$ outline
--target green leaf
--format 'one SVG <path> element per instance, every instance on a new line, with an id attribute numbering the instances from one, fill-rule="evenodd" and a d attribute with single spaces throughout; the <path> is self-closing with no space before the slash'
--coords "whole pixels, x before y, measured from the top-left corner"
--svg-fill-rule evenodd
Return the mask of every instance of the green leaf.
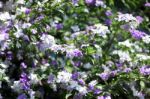
<path id="1" fill-rule="evenodd" d="M 68 95 L 67 93 L 65 99 L 68 99 L 72 94 L 70 92 Z"/>

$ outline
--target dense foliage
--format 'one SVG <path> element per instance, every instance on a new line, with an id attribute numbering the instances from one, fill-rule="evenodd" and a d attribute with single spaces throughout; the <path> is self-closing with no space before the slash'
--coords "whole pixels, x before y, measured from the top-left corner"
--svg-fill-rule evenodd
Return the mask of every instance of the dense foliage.
<path id="1" fill-rule="evenodd" d="M 150 98 L 150 30 L 150 21 L 149 23 L 150 15 L 150 3 L 146 0 L 16 0 L 12 5 L 4 8 L 4 11 L 0 12 L 0 90 L 0 99 L 139 99 Z"/>

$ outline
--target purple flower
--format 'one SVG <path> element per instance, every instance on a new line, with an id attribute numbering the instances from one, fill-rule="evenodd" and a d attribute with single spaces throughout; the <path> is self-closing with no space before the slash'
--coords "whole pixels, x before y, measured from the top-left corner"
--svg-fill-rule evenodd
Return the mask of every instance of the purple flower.
<path id="1" fill-rule="evenodd" d="M 73 5 L 76 5 L 74 6 L 78 5 L 79 0 L 72 0 Z"/>
<path id="2" fill-rule="evenodd" d="M 105 81 L 108 80 L 109 76 L 110 76 L 109 73 L 104 72 L 100 74 L 99 73 L 100 78 Z"/>
<path id="3" fill-rule="evenodd" d="M 112 20 L 110 19 L 106 19 L 105 22 L 106 25 L 109 26 L 112 24 Z"/>
<path id="4" fill-rule="evenodd" d="M 83 56 L 82 52 L 78 49 L 73 49 L 75 50 L 70 50 L 66 52 L 66 56 L 71 58 L 72 57 L 82 57 Z"/>
<path id="5" fill-rule="evenodd" d="M 150 7 L 150 3 L 148 1 L 145 5 L 146 7 Z"/>
<path id="6" fill-rule="evenodd" d="M 72 74 L 72 78 L 73 80 L 77 80 L 79 78 L 79 74 L 80 73 L 76 72 Z"/>
<path id="7" fill-rule="evenodd" d="M 143 38 L 141 37 L 144 37 L 146 35 L 145 32 L 144 32 L 137 30 L 131 29 L 129 30 L 133 38 L 137 39 L 138 40 Z"/>
<path id="8" fill-rule="evenodd" d="M 63 24 L 61 23 L 56 23 L 55 27 L 58 31 L 59 30 L 63 28 Z"/>
<path id="9" fill-rule="evenodd" d="M 20 64 L 22 68 L 27 68 L 27 65 L 23 62 Z"/>
<path id="10" fill-rule="evenodd" d="M 12 60 L 13 56 L 13 53 L 10 51 L 8 51 L 7 54 L 7 58 L 8 60 Z"/>
<path id="11" fill-rule="evenodd" d="M 46 82 L 51 83 L 54 81 L 55 76 L 52 74 L 50 74 L 48 78 L 48 81 Z"/>
<path id="12" fill-rule="evenodd" d="M 30 14 L 31 11 L 32 10 L 27 8 L 25 11 L 25 14 Z"/>
<path id="13" fill-rule="evenodd" d="M 3 31 L 2 31 L 2 33 L 0 33 L 0 42 L 6 40 L 9 38 L 9 35 Z M 1 32 L 1 31 L 0 31 Z"/>
<path id="14" fill-rule="evenodd" d="M 140 16 L 136 16 L 137 21 L 140 23 L 144 22 L 143 21 L 143 18 Z"/>
<path id="15" fill-rule="evenodd" d="M 89 5 L 95 5 L 96 1 L 97 0 L 85 0 L 85 3 Z"/>
<path id="16" fill-rule="evenodd" d="M 27 90 L 31 89 L 30 88 L 30 85 L 28 75 L 26 73 L 22 73 L 20 78 L 20 82 L 22 85 L 22 89 Z"/>
<path id="17" fill-rule="evenodd" d="M 95 89 L 94 92 L 94 94 L 100 94 L 102 91 L 99 89 Z"/>
<path id="18" fill-rule="evenodd" d="M 139 70 L 142 75 L 150 75 L 150 66 L 142 66 Z"/>
<path id="19" fill-rule="evenodd" d="M 119 71 L 116 70 L 112 71 L 111 72 L 110 74 L 113 78 L 117 73 Z"/>
<path id="20" fill-rule="evenodd" d="M 108 9 L 105 13 L 106 16 L 112 16 L 112 12 L 109 10 Z"/>
<path id="21" fill-rule="evenodd" d="M 25 94 L 21 94 L 16 98 L 19 99 L 27 99 L 27 96 Z"/>
<path id="22" fill-rule="evenodd" d="M 119 68 L 123 66 L 123 63 L 116 63 L 116 66 Z"/>
<path id="23" fill-rule="evenodd" d="M 53 65 L 57 65 L 57 61 L 54 60 L 50 63 Z"/>
<path id="24" fill-rule="evenodd" d="M 78 80 L 79 84 L 84 85 L 85 85 L 85 81 L 82 79 L 80 79 Z"/>
<path id="25" fill-rule="evenodd" d="M 73 62 L 73 65 L 77 67 L 78 67 L 82 64 L 81 63 L 80 61 L 75 61 L 77 62 Z"/>
<path id="26" fill-rule="evenodd" d="M 130 68 L 126 68 L 125 67 L 124 72 L 128 73 L 132 71 L 132 69 Z"/>

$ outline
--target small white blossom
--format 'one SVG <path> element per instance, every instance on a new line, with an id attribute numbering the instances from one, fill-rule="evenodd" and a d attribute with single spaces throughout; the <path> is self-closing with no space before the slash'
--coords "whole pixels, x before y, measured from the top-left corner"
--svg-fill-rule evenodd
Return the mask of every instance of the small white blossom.
<path id="1" fill-rule="evenodd" d="M 142 39 L 144 43 L 149 44 L 150 42 L 150 35 L 147 35 L 142 38 Z"/>
<path id="2" fill-rule="evenodd" d="M 94 86 L 98 83 L 97 80 L 94 80 L 90 82 L 89 85 L 90 86 Z"/>
<path id="3" fill-rule="evenodd" d="M 57 82 L 60 83 L 60 82 L 63 83 L 67 83 L 71 80 L 72 74 L 68 72 L 64 71 L 60 71 L 62 72 L 58 72 L 57 78 Z"/>
<path id="4" fill-rule="evenodd" d="M 120 42 L 117 44 L 122 45 L 130 48 L 131 47 L 133 46 L 132 42 L 131 44 L 129 40 L 124 40 L 126 41 Z"/>
<path id="5" fill-rule="evenodd" d="M 0 20 L 4 21 L 8 21 L 7 20 L 11 19 L 11 17 L 9 13 L 7 12 L 3 12 L 5 13 L 0 13 Z"/>
<path id="6" fill-rule="evenodd" d="M 94 34 L 99 34 L 97 35 L 101 36 L 105 38 L 107 33 L 109 33 L 110 32 L 107 26 L 100 24 L 95 24 L 97 25 L 93 25 L 95 26 L 91 29 Z"/>
<path id="7" fill-rule="evenodd" d="M 122 62 L 129 61 L 127 62 L 131 61 L 131 58 L 128 52 L 126 52 L 119 50 L 115 50 L 117 51 L 113 51 L 113 54 L 118 54 L 119 58 L 120 56 L 120 61 Z"/>
<path id="8" fill-rule="evenodd" d="M 86 69 L 89 69 L 93 66 L 89 63 L 86 63 L 86 65 L 85 63 L 83 67 Z"/>
<path id="9" fill-rule="evenodd" d="M 25 1 L 23 0 L 19 0 L 15 3 L 20 4 L 25 4 Z"/>
<path id="10" fill-rule="evenodd" d="M 84 86 L 79 86 L 75 89 L 78 90 L 80 94 L 85 95 L 86 95 L 87 92 L 88 94 L 87 88 Z"/>
<path id="11" fill-rule="evenodd" d="M 30 76 L 30 81 L 32 84 L 36 84 L 40 81 L 39 80 L 37 76 L 37 74 L 35 74 L 31 73 Z"/>
<path id="12" fill-rule="evenodd" d="M 40 39 L 42 40 L 40 41 L 42 41 L 40 45 L 40 49 L 43 51 L 49 48 L 55 44 L 55 40 L 53 36 L 47 34 L 43 34 Z"/>
<path id="13" fill-rule="evenodd" d="M 20 92 L 21 88 L 22 85 L 21 85 L 20 81 L 14 81 L 13 85 L 10 87 L 13 89 L 17 92 Z"/>
<path id="14" fill-rule="evenodd" d="M 143 60 L 147 60 L 150 59 L 150 56 L 142 54 L 136 54 L 136 58 L 141 61 Z"/>
<path id="15" fill-rule="evenodd" d="M 131 14 L 127 14 L 129 13 L 125 14 L 119 13 L 117 18 L 115 18 L 116 20 L 120 22 L 121 21 L 129 22 L 132 21 L 137 21 L 137 19 Z"/>
<path id="16" fill-rule="evenodd" d="M 71 26 L 71 29 L 75 32 L 76 32 L 80 31 L 80 27 L 79 29 L 78 25 L 73 25 L 75 26 Z"/>

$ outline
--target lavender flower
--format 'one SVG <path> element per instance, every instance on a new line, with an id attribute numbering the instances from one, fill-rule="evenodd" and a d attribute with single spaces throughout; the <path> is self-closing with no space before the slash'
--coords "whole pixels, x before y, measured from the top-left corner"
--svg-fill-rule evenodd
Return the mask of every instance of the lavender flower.
<path id="1" fill-rule="evenodd" d="M 83 56 L 82 52 L 78 49 L 71 49 L 73 50 L 69 50 L 66 52 L 66 56 L 71 58 L 72 57 L 82 57 Z"/>
<path id="2" fill-rule="evenodd" d="M 22 85 L 22 89 L 27 90 L 31 89 L 30 88 L 29 78 L 28 77 L 26 73 L 22 73 L 20 78 L 20 82 Z"/>
<path id="3" fill-rule="evenodd" d="M 137 21 L 140 23 L 142 23 L 144 19 L 140 16 L 136 16 Z"/>
<path id="4" fill-rule="evenodd" d="M 72 78 L 73 80 L 77 80 L 79 78 L 79 74 L 80 73 L 76 72 L 72 74 Z"/>
<path id="5" fill-rule="evenodd" d="M 94 5 L 99 6 L 100 6 L 104 8 L 106 8 L 106 6 L 103 1 L 104 0 L 96 0 L 96 4 Z"/>
<path id="6" fill-rule="evenodd" d="M 109 26 L 112 24 L 112 20 L 110 19 L 106 19 L 105 22 L 106 25 Z"/>
<path id="7" fill-rule="evenodd" d="M 85 3 L 89 5 L 95 5 L 96 1 L 97 0 L 85 0 Z"/>
<path id="8" fill-rule="evenodd" d="M 105 13 L 106 16 L 112 16 L 112 12 L 109 10 L 108 9 Z"/>
<path id="9" fill-rule="evenodd" d="M 104 72 L 100 74 L 99 73 L 100 78 L 105 81 L 108 80 L 109 76 L 110 76 L 109 73 Z"/>
<path id="10" fill-rule="evenodd" d="M 59 30 L 63 28 L 63 24 L 61 23 L 56 23 L 55 27 L 58 31 Z"/>
<path id="11" fill-rule="evenodd" d="M 48 83 L 53 83 L 53 82 L 55 78 L 56 77 L 52 74 L 50 74 L 48 78 L 48 82 L 47 80 Z"/>
<path id="12" fill-rule="evenodd" d="M 128 73 L 132 71 L 132 69 L 130 68 L 126 68 L 125 67 L 124 72 Z"/>
<path id="13" fill-rule="evenodd" d="M 80 0 L 72 0 L 73 5 L 77 6 L 79 1 Z"/>
<path id="14" fill-rule="evenodd" d="M 142 66 L 139 70 L 142 75 L 150 75 L 150 66 Z"/>
<path id="15" fill-rule="evenodd" d="M 8 39 L 9 37 L 10 36 L 6 33 L 0 33 L 0 43 L 3 41 Z"/>
<path id="16" fill-rule="evenodd" d="M 94 94 L 100 94 L 102 91 L 99 89 L 95 89 L 94 92 Z"/>
<path id="17" fill-rule="evenodd" d="M 148 1 L 145 5 L 146 7 L 150 7 L 150 3 Z"/>
<path id="18" fill-rule="evenodd" d="M 27 99 L 27 96 L 25 94 L 21 94 L 16 98 L 19 99 Z"/>
<path id="19" fill-rule="evenodd" d="M 25 14 L 30 14 L 31 11 L 32 10 L 27 8 L 25 11 Z"/>
<path id="20" fill-rule="evenodd" d="M 146 34 L 146 33 L 138 30 L 130 29 L 130 32 L 133 38 L 138 39 L 136 40 L 142 39 L 142 36 L 143 38 Z"/>
<path id="21" fill-rule="evenodd" d="M 90 90 L 94 90 L 95 85 L 98 83 L 96 80 L 91 81 L 88 85 Z"/>
<path id="22" fill-rule="evenodd" d="M 85 85 L 85 81 L 82 79 L 80 79 L 78 80 L 79 84 L 84 85 Z"/>
<path id="23" fill-rule="evenodd" d="M 27 66 L 23 61 L 21 64 L 22 69 L 23 68 L 27 68 Z"/>
<path id="24" fill-rule="evenodd" d="M 77 62 L 73 62 L 73 65 L 77 67 L 79 67 L 81 65 L 81 61 L 75 61 Z"/>
<path id="25" fill-rule="evenodd" d="M 98 96 L 97 99 L 111 99 L 111 97 L 109 96 Z"/>

